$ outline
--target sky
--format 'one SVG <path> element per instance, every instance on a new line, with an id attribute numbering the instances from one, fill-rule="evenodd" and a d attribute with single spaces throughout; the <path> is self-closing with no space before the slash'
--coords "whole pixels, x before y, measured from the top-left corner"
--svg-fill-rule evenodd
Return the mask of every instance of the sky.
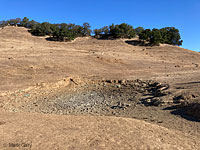
<path id="1" fill-rule="evenodd" d="M 92 27 L 92 29 L 96 28 L 100 28 L 104 26 L 113 24 L 127 23 L 131 25 L 135 28 L 141 26 L 147 29 L 168 27 L 175 27 L 179 29 L 183 42 L 183 46 L 181 47 L 200 52 L 200 0 L 36 0 L 32 1 L 26 0 L 0 0 L 0 20 L 6 20 L 16 18 L 20 18 L 27 17 L 34 20 L 39 22 L 62 23 L 73 23 L 81 25 L 85 22 L 89 22 Z"/>

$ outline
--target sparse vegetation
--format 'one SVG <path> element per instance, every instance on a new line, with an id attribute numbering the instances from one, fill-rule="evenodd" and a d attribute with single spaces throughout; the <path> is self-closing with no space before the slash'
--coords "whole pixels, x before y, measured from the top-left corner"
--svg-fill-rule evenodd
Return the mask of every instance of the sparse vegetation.
<path id="1" fill-rule="evenodd" d="M 159 43 L 164 43 L 174 45 L 182 45 L 182 42 L 179 30 L 174 27 L 167 27 L 160 29 L 145 29 L 142 27 L 138 27 L 134 29 L 131 25 L 124 23 L 120 24 L 116 24 L 118 25 L 113 24 L 109 26 L 105 26 L 99 29 L 95 29 L 93 30 L 94 36 L 95 38 L 100 39 L 107 39 L 128 38 L 133 38 L 137 36 L 139 36 L 140 40 L 148 42 L 153 45 L 159 45 Z M 53 24 L 46 22 L 40 23 L 33 20 L 30 21 L 29 18 L 25 17 L 22 19 L 18 18 L 5 21 L 0 21 L 0 27 L 4 27 L 9 25 L 12 26 L 19 26 L 29 28 L 30 33 L 31 33 L 36 36 L 46 36 L 46 35 L 50 36 L 49 39 L 59 41 L 69 41 L 74 39 L 77 37 L 91 36 L 92 31 L 91 28 L 90 24 L 86 22 L 81 26 L 79 25 L 62 23 L 60 24 Z"/>

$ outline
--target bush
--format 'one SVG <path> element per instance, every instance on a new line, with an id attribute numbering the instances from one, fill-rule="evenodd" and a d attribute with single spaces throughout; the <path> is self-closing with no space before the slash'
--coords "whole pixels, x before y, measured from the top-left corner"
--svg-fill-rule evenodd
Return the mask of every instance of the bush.
<path id="1" fill-rule="evenodd" d="M 47 32 L 48 28 L 47 30 L 44 24 L 40 24 L 40 23 L 36 25 L 29 31 L 34 35 L 37 36 L 43 36 L 47 35 L 48 31 Z"/>
<path id="2" fill-rule="evenodd" d="M 8 25 L 8 22 L 4 20 L 2 21 L 0 21 L 0 27 L 4 27 Z"/>
<path id="3" fill-rule="evenodd" d="M 144 28 L 142 27 L 138 27 L 134 29 L 136 30 L 135 31 L 136 35 L 140 36 L 139 35 L 144 31 Z"/>
<path id="4" fill-rule="evenodd" d="M 150 41 L 151 34 L 152 34 L 150 29 L 147 29 L 143 31 L 139 34 L 139 39 L 143 40 L 144 42 L 144 40 L 149 41 Z"/>
<path id="5" fill-rule="evenodd" d="M 180 40 L 181 38 L 179 31 L 179 30 L 173 27 L 165 27 L 167 28 L 163 28 L 160 30 L 162 35 L 163 41 L 161 42 L 173 45 L 178 45 L 178 46 L 182 45 L 182 42 L 184 41 Z"/>
<path id="6" fill-rule="evenodd" d="M 150 43 L 154 45 L 159 45 L 160 42 L 161 44 L 162 38 L 160 31 L 161 30 L 156 29 L 153 29 L 150 36 Z"/>
<path id="7" fill-rule="evenodd" d="M 5 21 L 6 20 L 0 21 L 0 27 L 4 27 L 9 25 L 12 26 L 20 26 L 21 19 L 19 18 L 15 18 L 17 19 L 12 19 Z"/>
<path id="8" fill-rule="evenodd" d="M 47 35 L 52 36 L 51 38 L 52 40 L 63 41 L 69 41 L 75 39 L 77 37 L 89 36 L 91 33 L 90 27 L 88 23 L 84 23 L 83 26 L 72 24 L 68 24 L 64 23 L 60 24 L 51 24 L 47 22 L 45 22 L 43 23 L 34 25 L 31 29 L 30 32 L 34 35 L 39 36 L 43 36 Z"/>
<path id="9" fill-rule="evenodd" d="M 101 33 L 102 33 L 101 29 L 94 29 L 93 31 L 95 35 L 93 36 L 96 38 L 101 38 Z"/>
<path id="10" fill-rule="evenodd" d="M 82 30 L 83 36 L 90 36 L 92 31 L 90 28 L 92 27 L 88 24 L 90 23 L 88 23 L 87 22 L 83 24 Z"/>
<path id="11" fill-rule="evenodd" d="M 20 23 L 20 25 L 24 27 L 28 27 L 29 19 L 26 17 L 24 17 Z"/>
<path id="12" fill-rule="evenodd" d="M 140 40 L 151 42 L 149 43 L 154 44 L 158 45 L 160 43 L 166 44 L 177 45 L 179 46 L 182 45 L 183 40 L 179 40 L 181 39 L 180 35 L 179 30 L 173 27 L 165 27 L 167 28 L 163 28 L 159 30 L 160 29 L 153 29 L 152 31 L 149 29 L 147 29 L 143 31 L 139 34 L 139 39 L 142 39 Z"/>
<path id="13" fill-rule="evenodd" d="M 16 26 L 20 24 L 21 20 L 20 18 L 15 18 L 17 19 L 12 19 L 8 20 L 8 24 L 12 26 Z"/>
<path id="14" fill-rule="evenodd" d="M 96 29 L 93 31 L 95 35 L 96 38 L 101 38 L 105 39 L 112 38 L 116 39 L 117 38 L 132 38 L 136 36 L 135 31 L 133 27 L 132 26 L 125 23 L 121 23 L 123 24 L 115 25 L 113 24 L 108 27 L 109 26 L 102 27 L 104 28 Z"/>

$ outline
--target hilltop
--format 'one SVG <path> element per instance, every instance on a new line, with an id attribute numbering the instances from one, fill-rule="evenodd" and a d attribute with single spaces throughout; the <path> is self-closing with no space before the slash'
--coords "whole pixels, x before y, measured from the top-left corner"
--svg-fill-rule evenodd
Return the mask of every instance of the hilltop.
<path id="1" fill-rule="evenodd" d="M 2 80 L 0 84 L 2 88 L 0 90 L 3 90 L 3 85 L 5 89 L 12 89 L 18 86 L 22 87 L 27 85 L 32 85 L 35 83 L 57 80 L 67 76 L 81 76 L 85 77 L 92 76 L 100 78 L 110 78 L 133 79 L 139 78 L 144 79 L 174 80 L 174 78 L 184 74 L 181 79 L 174 82 L 182 81 L 183 77 L 187 80 L 189 75 L 195 82 L 196 81 L 194 76 L 199 73 L 200 55 L 199 53 L 184 49 L 176 46 L 166 45 L 152 47 L 148 46 L 135 46 L 128 44 L 122 40 L 99 40 L 88 37 L 84 38 L 78 38 L 74 41 L 69 43 L 48 41 L 43 37 L 36 37 L 27 32 L 27 29 L 14 27 L 6 27 L 0 31 L 1 56 L 0 60 L 3 71 L 1 75 Z M 7 78 L 10 83 L 6 84 Z M 16 80 L 20 75 L 20 79 Z M 15 82 L 19 82 L 16 85 Z"/>
<path id="2" fill-rule="evenodd" d="M 200 54 L 196 52 L 179 47 L 165 44 L 158 46 L 140 46 L 136 44 L 138 39 L 127 39 L 105 40 L 96 39 L 91 37 L 80 37 L 70 42 L 47 41 L 48 37 L 42 37 L 32 36 L 25 27 L 4 27 L 4 29 L 0 29 L 0 74 L 1 120 L 0 126 L 3 130 L 3 139 L 1 144 L 12 142 L 32 141 L 33 148 L 41 149 L 43 145 L 49 149 L 55 146 L 79 149 L 83 146 L 87 149 L 109 149 L 120 147 L 123 149 L 139 149 L 142 144 L 144 149 L 153 149 L 162 147 L 165 149 L 198 149 L 200 143 L 198 142 L 200 127 L 198 120 L 200 117 L 198 109 L 199 105 L 187 107 L 190 103 L 199 102 L 200 94 L 199 90 L 200 84 Z M 50 139 L 45 139 L 48 137 L 53 137 Z M 121 137 L 117 138 L 119 134 Z"/>

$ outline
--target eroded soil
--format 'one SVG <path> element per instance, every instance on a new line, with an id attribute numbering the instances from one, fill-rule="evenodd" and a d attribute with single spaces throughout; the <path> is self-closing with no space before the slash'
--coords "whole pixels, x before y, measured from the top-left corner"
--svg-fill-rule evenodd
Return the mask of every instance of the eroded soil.
<path id="1" fill-rule="evenodd" d="M 176 95 L 181 93 L 173 90 L 168 84 L 164 84 L 150 80 L 145 81 L 139 80 L 92 80 L 71 78 L 67 78 L 55 84 L 47 85 L 39 85 L 27 90 L 17 91 L 13 93 L 8 93 L 4 95 L 4 102 L 0 106 L 5 110 L 11 112 L 25 112 L 49 114 L 68 115 L 82 115 L 105 116 L 111 116 L 133 118 L 147 121 L 148 122 L 160 125 L 170 129 L 180 130 L 182 132 L 195 136 L 200 136 L 200 126 L 198 118 L 194 114 L 190 114 L 183 110 L 186 103 L 188 103 L 188 97 L 191 101 L 200 98 L 200 92 L 192 93 L 187 92 L 187 96 L 184 99 L 184 94 L 178 96 Z M 42 94 L 38 95 L 38 90 Z M 51 87 L 54 86 L 54 89 Z"/>

